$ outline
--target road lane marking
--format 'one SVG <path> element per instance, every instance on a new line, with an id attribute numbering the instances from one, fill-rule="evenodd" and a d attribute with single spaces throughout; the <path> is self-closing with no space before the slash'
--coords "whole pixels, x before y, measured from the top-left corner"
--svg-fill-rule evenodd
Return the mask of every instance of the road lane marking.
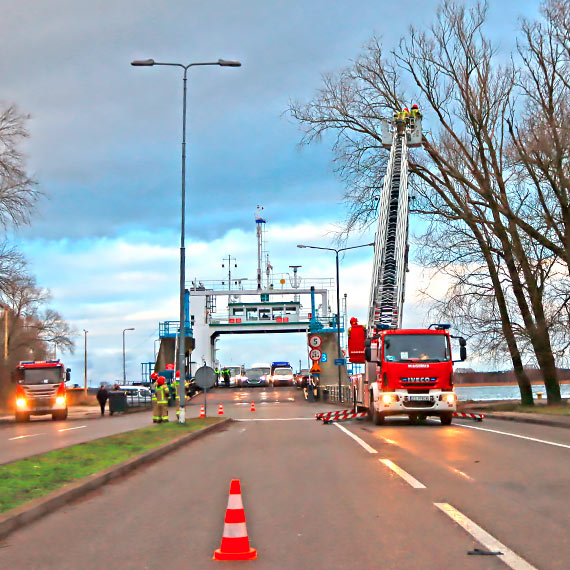
<path id="1" fill-rule="evenodd" d="M 414 488 L 418 489 L 422 489 L 427 488 L 423 484 L 416 479 L 398 466 L 389 459 L 379 459 L 380 463 L 381 462 L 393 471 L 403 479 L 410 485 Z"/>
<path id="2" fill-rule="evenodd" d="M 88 426 L 82 425 L 84 426 L 80 426 L 68 428 L 59 429 L 59 430 L 57 431 L 62 432 L 79 429 L 85 428 Z"/>
<path id="3" fill-rule="evenodd" d="M 453 467 L 449 466 L 450 471 L 451 470 L 457 474 L 465 478 L 470 481 L 474 481 L 474 479 L 462 471 Z"/>
<path id="4" fill-rule="evenodd" d="M 474 426 L 460 424 L 456 424 L 462 427 L 472 429 L 494 433 L 513 437 L 527 440 L 545 444 L 563 448 L 570 449 L 570 445 L 558 443 L 526 436 L 486 428 L 482 428 Z"/>
<path id="5" fill-rule="evenodd" d="M 368 452 L 372 454 L 379 453 L 363 440 L 354 434 L 343 426 L 337 423 L 334 423 L 335 426 L 340 429 L 350 437 L 353 439 L 360 445 Z"/>
<path id="6" fill-rule="evenodd" d="M 9 441 L 22 439 L 25 438 L 37 436 L 42 435 L 41 433 L 39 434 L 33 434 L 23 435 L 11 438 L 9 438 Z"/>
<path id="7" fill-rule="evenodd" d="M 314 421 L 314 418 L 300 417 L 294 417 L 292 418 L 250 418 L 238 419 L 234 419 L 234 421 L 239 422 L 246 422 L 267 421 L 297 421 L 301 420 L 305 421 L 307 420 Z"/>
<path id="8" fill-rule="evenodd" d="M 452 506 L 446 503 L 434 503 L 434 505 L 447 515 L 460 526 L 490 551 L 499 551 L 503 553 L 497 557 L 514 570 L 537 570 L 536 568 L 517 555 L 511 550 L 480 527 L 475 523 Z"/>
<path id="9" fill-rule="evenodd" d="M 394 445 L 398 445 L 398 443 L 397 442 L 385 437 L 382 437 L 383 440 L 390 444 Z"/>

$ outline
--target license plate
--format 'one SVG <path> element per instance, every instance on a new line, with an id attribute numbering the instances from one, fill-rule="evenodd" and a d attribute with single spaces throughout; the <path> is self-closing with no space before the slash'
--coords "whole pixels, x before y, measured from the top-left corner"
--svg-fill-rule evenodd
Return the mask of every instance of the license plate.
<path id="1" fill-rule="evenodd" d="M 413 396 L 409 396 L 409 400 L 412 401 L 430 401 L 430 396 L 428 395 L 411 395 Z"/>

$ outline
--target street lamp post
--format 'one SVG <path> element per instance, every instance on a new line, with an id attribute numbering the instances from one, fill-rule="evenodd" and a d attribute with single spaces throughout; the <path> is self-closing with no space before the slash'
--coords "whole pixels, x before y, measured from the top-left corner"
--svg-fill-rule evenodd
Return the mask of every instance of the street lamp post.
<path id="1" fill-rule="evenodd" d="M 337 358 L 341 360 L 342 356 L 341 340 L 340 331 L 340 299 L 339 276 L 339 253 L 345 251 L 365 247 L 374 246 L 374 243 L 369 243 L 356 246 L 341 248 L 332 248 L 304 245 L 297 245 L 298 248 L 305 248 L 329 251 L 334 251 L 336 256 L 336 290 L 337 306 L 336 317 L 337 339 Z M 338 366 L 338 379 L 339 401 L 342 401 L 342 396 L 341 387 L 342 383 L 341 376 L 341 366 Z"/>
<path id="2" fill-rule="evenodd" d="M 84 329 L 83 328 L 84 336 L 84 395 L 87 396 L 87 335 L 88 331 Z"/>
<path id="3" fill-rule="evenodd" d="M 133 331 L 136 329 L 134 328 L 127 328 L 125 329 L 124 329 L 122 334 L 123 336 L 123 385 L 126 385 L 126 367 L 125 348 L 125 332 L 128 331 Z"/>
<path id="4" fill-rule="evenodd" d="M 131 62 L 131 66 L 153 66 L 158 65 L 179 67 L 183 69 L 183 99 L 182 134 L 182 170 L 181 193 L 181 228 L 180 251 L 180 279 L 179 306 L 180 326 L 179 331 L 178 370 L 180 371 L 179 394 L 180 407 L 179 422 L 185 424 L 185 373 L 185 359 L 186 333 L 185 310 L 185 223 L 186 151 L 186 111 L 187 89 L 187 72 L 190 67 L 217 65 L 223 67 L 241 67 L 241 62 L 220 59 L 216 62 L 203 62 L 191 63 L 186 65 L 178 63 L 166 62 L 157 62 L 152 59 L 136 60 Z"/>

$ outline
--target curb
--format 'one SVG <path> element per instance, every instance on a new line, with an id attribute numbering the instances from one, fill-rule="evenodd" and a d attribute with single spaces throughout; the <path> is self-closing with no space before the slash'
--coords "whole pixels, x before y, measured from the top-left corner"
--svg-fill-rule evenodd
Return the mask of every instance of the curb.
<path id="1" fill-rule="evenodd" d="M 37 498 L 25 504 L 15 508 L 0 516 L 0 541 L 14 531 L 33 522 L 67 504 L 104 485 L 110 481 L 128 473 L 143 465 L 159 458 L 181 447 L 185 444 L 213 432 L 218 431 L 233 421 L 230 417 L 221 422 L 214 424 L 195 432 L 189 433 L 128 460 L 86 477 L 78 481 L 65 486 L 42 497 Z"/>
<path id="2" fill-rule="evenodd" d="M 514 415 L 510 416 L 482 411 L 486 417 L 484 418 L 516 422 L 550 426 L 551 427 L 570 428 L 570 422 L 559 422 L 554 419 L 544 418 L 523 417 L 519 415 Z"/>

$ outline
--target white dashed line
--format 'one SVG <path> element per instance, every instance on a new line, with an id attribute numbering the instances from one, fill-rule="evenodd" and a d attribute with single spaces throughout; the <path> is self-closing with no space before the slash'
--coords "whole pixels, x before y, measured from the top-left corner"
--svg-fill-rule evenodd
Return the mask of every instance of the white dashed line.
<path id="1" fill-rule="evenodd" d="M 369 453 L 374 454 L 379 453 L 363 440 L 338 423 L 334 423 L 335 426 L 340 429 L 350 437 L 353 439 L 360 445 Z"/>
<path id="2" fill-rule="evenodd" d="M 33 434 L 23 435 L 11 438 L 9 438 L 9 441 L 32 437 L 42 435 L 41 433 L 39 434 Z"/>
<path id="3" fill-rule="evenodd" d="M 508 566 L 514 570 L 537 570 L 536 568 L 517 555 L 511 550 L 480 527 L 475 523 L 452 506 L 446 503 L 434 503 L 434 505 L 447 515 L 480 543 L 489 550 L 494 552 L 499 551 L 503 553 L 497 557 Z"/>
<path id="4" fill-rule="evenodd" d="M 531 441 L 546 444 L 548 445 L 570 449 L 570 445 L 558 443 L 526 436 L 485 428 L 461 424 L 455 424 L 458 426 L 465 428 L 494 433 Z"/>
<path id="5" fill-rule="evenodd" d="M 450 466 L 449 469 L 457 474 L 470 481 L 474 481 L 474 479 L 462 471 L 453 467 Z"/>
<path id="6" fill-rule="evenodd" d="M 234 421 L 241 422 L 246 422 L 267 421 L 307 421 L 305 420 L 315 421 L 314 418 L 300 417 L 292 418 L 250 418 L 238 419 L 234 419 Z"/>
<path id="7" fill-rule="evenodd" d="M 393 471 L 408 483 L 411 487 L 418 489 L 422 489 L 427 488 L 423 484 L 416 479 L 398 466 L 389 459 L 379 459 L 380 463 L 381 462 Z"/>
<path id="8" fill-rule="evenodd" d="M 62 432 L 73 430 L 80 429 L 87 427 L 88 426 L 82 425 L 84 426 L 80 426 L 68 428 L 59 429 L 59 430 L 57 431 Z"/>

